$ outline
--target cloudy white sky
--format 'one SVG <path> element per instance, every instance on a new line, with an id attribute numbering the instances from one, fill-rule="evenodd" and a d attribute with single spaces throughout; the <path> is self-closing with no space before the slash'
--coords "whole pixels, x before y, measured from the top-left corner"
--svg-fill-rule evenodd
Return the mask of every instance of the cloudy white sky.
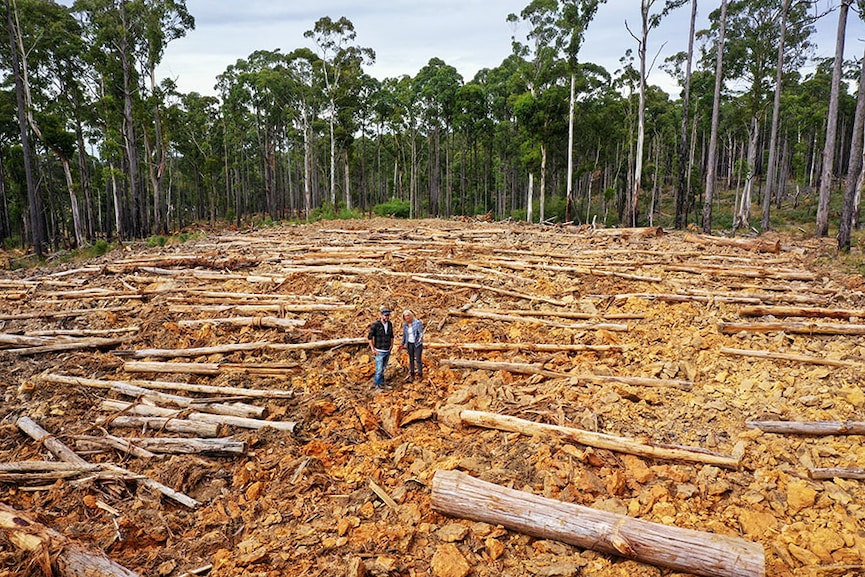
<path id="1" fill-rule="evenodd" d="M 377 62 L 366 70 L 378 79 L 406 74 L 413 76 L 434 56 L 457 68 L 467 82 L 481 69 L 495 67 L 509 54 L 513 28 L 505 19 L 510 12 L 518 14 L 530 0 L 404 0 L 352 2 L 345 0 L 295 0 L 287 3 L 268 0 L 187 0 L 187 7 L 196 20 L 196 28 L 168 46 L 160 72 L 162 76 L 175 79 L 181 91 L 213 95 L 216 76 L 239 59 L 245 59 L 256 50 L 280 50 L 287 52 L 302 46 L 314 47 L 303 35 L 321 17 L 328 16 L 335 20 L 345 15 L 354 25 L 357 45 L 374 49 Z M 580 59 L 597 63 L 613 72 L 620 67 L 619 60 L 628 48 L 635 48 L 636 44 L 625 28 L 626 21 L 636 33 L 640 26 L 639 0 L 608 0 L 599 10 L 589 29 Z M 686 49 L 690 7 L 675 12 L 650 35 L 649 52 L 661 64 L 666 56 Z M 833 56 L 838 12 L 833 12 L 818 24 L 817 57 Z M 865 24 L 852 10 L 848 22 L 846 58 L 861 58 L 865 39 Z M 718 5 L 717 0 L 698 2 L 698 26 L 705 26 L 708 13 Z M 669 91 L 675 91 L 675 84 L 656 67 L 651 81 Z M 819 0 L 821 10 L 836 5 L 839 0 Z"/>

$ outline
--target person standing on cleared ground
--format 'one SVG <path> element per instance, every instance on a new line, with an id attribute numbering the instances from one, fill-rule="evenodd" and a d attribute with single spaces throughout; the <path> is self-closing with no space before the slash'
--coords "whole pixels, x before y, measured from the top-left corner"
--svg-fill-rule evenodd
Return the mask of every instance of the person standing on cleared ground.
<path id="1" fill-rule="evenodd" d="M 374 354 L 375 360 L 374 388 L 384 388 L 385 384 L 385 373 L 393 345 L 394 337 L 394 330 L 393 325 L 390 321 L 390 309 L 385 307 L 380 310 L 380 318 L 371 324 L 368 335 L 369 345 Z"/>
<path id="2" fill-rule="evenodd" d="M 402 341 L 399 347 L 400 350 L 404 348 L 408 351 L 410 372 L 408 379 L 414 380 L 416 374 L 418 379 L 423 379 L 423 373 L 422 355 L 423 347 L 423 324 L 414 314 L 410 309 L 406 309 L 403 313 L 403 322 Z"/>

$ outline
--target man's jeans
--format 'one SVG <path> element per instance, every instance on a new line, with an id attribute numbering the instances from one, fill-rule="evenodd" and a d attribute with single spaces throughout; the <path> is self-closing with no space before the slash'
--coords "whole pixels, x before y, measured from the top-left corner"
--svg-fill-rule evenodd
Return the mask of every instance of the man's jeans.
<path id="1" fill-rule="evenodd" d="M 390 356 L 390 351 L 376 351 L 375 356 L 375 365 L 374 386 L 377 388 L 384 387 L 385 381 L 385 372 Z"/>

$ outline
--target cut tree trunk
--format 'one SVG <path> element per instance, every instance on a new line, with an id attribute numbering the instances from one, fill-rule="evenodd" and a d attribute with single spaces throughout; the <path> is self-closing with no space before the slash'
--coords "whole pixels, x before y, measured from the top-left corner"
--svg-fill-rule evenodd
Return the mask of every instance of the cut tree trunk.
<path id="1" fill-rule="evenodd" d="M 424 349 L 456 348 L 477 351 L 509 351 L 513 350 L 555 352 L 563 351 L 570 352 L 621 352 L 626 349 L 626 345 L 587 345 L 543 343 L 452 343 L 431 341 L 424 343 Z"/>
<path id="2" fill-rule="evenodd" d="M 185 408 L 193 408 L 202 412 L 250 418 L 261 418 L 266 416 L 266 408 L 242 403 L 235 403 L 227 404 L 204 399 L 196 399 L 154 391 L 127 383 L 115 381 L 82 380 L 75 383 L 90 387 L 107 389 L 118 394 L 157 404 L 170 405 Z"/>
<path id="3" fill-rule="evenodd" d="M 565 306 L 562 302 L 545 296 L 529 294 L 473 283 L 467 283 L 452 281 L 441 280 L 423 276 L 411 276 L 412 281 L 420 282 L 480 290 L 484 290 L 507 296 L 533 301 L 542 302 L 558 306 Z"/>
<path id="4" fill-rule="evenodd" d="M 675 445 L 658 445 L 645 443 L 629 438 L 594 432 L 573 428 L 533 422 L 516 417 L 472 410 L 463 410 L 460 414 L 461 419 L 465 424 L 530 435 L 547 436 L 575 442 L 586 446 L 650 458 L 686 461 L 710 464 L 730 469 L 738 469 L 740 459 L 730 455 L 726 455 L 698 448 Z"/>
<path id="5" fill-rule="evenodd" d="M 107 400 L 101 402 L 102 410 L 120 412 L 133 415 L 164 417 L 170 420 L 183 416 L 190 421 L 197 422 L 227 425 L 252 429 L 259 429 L 270 426 L 276 430 L 294 432 L 297 423 L 289 421 L 271 421 L 260 419 L 254 419 L 227 415 L 182 411 L 154 406 Z M 214 435 L 202 435 L 206 436 L 216 436 Z"/>
<path id="6" fill-rule="evenodd" d="M 434 474 L 431 501 L 433 509 L 444 514 L 500 526 L 536 537 L 561 541 L 572 545 L 704 577 L 763 577 L 765 573 L 765 558 L 762 546 L 739 538 L 664 525 L 574 504 L 559 501 L 481 481 L 461 472 L 440 470 Z"/>
<path id="7" fill-rule="evenodd" d="M 47 449 L 58 458 L 64 462 L 82 465 L 90 464 L 28 417 L 24 416 L 18 418 L 17 423 L 18 427 Z M 188 507 L 193 509 L 200 505 L 197 501 L 154 480 L 141 476 L 137 476 L 139 482 L 153 490 L 171 498 Z M 134 473 L 113 464 L 101 464 L 102 469 L 124 476 L 134 475 Z"/>
<path id="8" fill-rule="evenodd" d="M 783 332 L 796 334 L 847 335 L 865 335 L 865 325 L 859 324 L 804 323 L 800 322 L 776 322 L 754 323 L 729 323 L 723 322 L 718 325 L 719 331 L 725 334 L 733 334 L 741 332 L 756 332 L 760 333 L 775 332 Z"/>
<path id="9" fill-rule="evenodd" d="M 861 468 L 848 468 L 835 467 L 831 468 L 813 468 L 809 469 L 809 475 L 811 479 L 818 480 L 830 480 L 835 478 L 865 480 L 865 469 Z"/>
<path id="10" fill-rule="evenodd" d="M 772 241 L 766 239 L 756 238 L 728 238 L 703 235 L 685 234 L 683 240 L 703 245 L 713 245 L 730 246 L 750 251 L 765 252 L 777 254 L 781 249 L 781 245 L 780 240 Z"/>
<path id="11" fill-rule="evenodd" d="M 171 418 L 151 416 L 118 416 L 102 419 L 97 422 L 105 426 L 111 427 L 145 429 L 156 431 L 166 431 L 176 433 L 183 433 L 196 435 L 204 437 L 218 437 L 218 424 L 176 418 Z"/>
<path id="12" fill-rule="evenodd" d="M 810 422 L 794 421 L 746 421 L 746 426 L 751 429 L 758 429 L 768 433 L 791 434 L 819 436 L 838 435 L 860 435 L 865 434 L 865 422 L 851 421 L 814 421 Z"/>
<path id="13" fill-rule="evenodd" d="M 0 528 L 9 541 L 17 547 L 32 554 L 34 563 L 40 566 L 44 575 L 49 576 L 57 574 L 63 577 L 138 577 L 138 574 L 114 562 L 101 551 L 88 548 L 71 540 L 55 530 L 43 525 L 27 514 L 0 503 Z"/>
<path id="14" fill-rule="evenodd" d="M 241 455 L 246 453 L 247 447 L 244 441 L 225 438 L 171 438 L 161 437 L 157 438 L 129 437 L 122 438 L 110 436 L 99 437 L 93 436 L 80 436 L 75 438 L 77 448 L 85 450 L 103 449 L 107 447 L 113 448 L 123 451 L 126 444 L 154 453 L 183 454 Z M 115 438 L 121 443 L 114 443 Z"/>
<path id="15" fill-rule="evenodd" d="M 630 329 L 627 324 L 611 323 L 563 323 L 551 321 L 534 317 L 511 315 L 506 315 L 477 311 L 463 311 L 455 309 L 450 309 L 449 314 L 456 316 L 460 316 L 480 318 L 510 322 L 515 322 L 532 323 L 559 328 L 563 328 L 577 330 L 604 330 L 616 332 L 626 332 Z"/>
<path id="16" fill-rule="evenodd" d="M 832 318 L 844 319 L 857 318 L 865 318 L 865 310 L 847 309 L 836 309 L 816 307 L 807 308 L 803 307 L 781 306 L 747 306 L 740 308 L 738 312 L 740 316 L 755 317 L 762 316 L 789 317 Z"/>
<path id="17" fill-rule="evenodd" d="M 692 382 L 678 380 L 606 375 L 577 374 L 547 370 L 535 365 L 520 363 L 514 363 L 457 359 L 442 359 L 439 363 L 442 367 L 465 368 L 494 371 L 504 371 L 523 374 L 535 374 L 555 378 L 568 378 L 593 382 L 613 382 L 641 386 L 669 386 L 684 389 L 691 388 Z"/>
<path id="18" fill-rule="evenodd" d="M 123 381 L 109 381 L 49 373 L 38 376 L 41 381 L 63 384 L 89 386 L 101 388 L 111 388 L 114 384 L 138 386 L 148 389 L 184 391 L 206 394 L 211 394 L 257 398 L 264 398 L 285 399 L 294 397 L 295 393 L 291 391 L 267 389 L 251 389 L 236 387 L 195 384 L 163 381 L 141 380 L 133 380 L 128 383 Z"/>
<path id="19" fill-rule="evenodd" d="M 723 354 L 753 357 L 774 360 L 781 360 L 831 366 L 851 368 L 865 368 L 865 363 L 861 362 L 844 360 L 829 359 L 804 355 L 758 350 L 746 349 L 738 349 L 722 347 L 719 352 Z"/>

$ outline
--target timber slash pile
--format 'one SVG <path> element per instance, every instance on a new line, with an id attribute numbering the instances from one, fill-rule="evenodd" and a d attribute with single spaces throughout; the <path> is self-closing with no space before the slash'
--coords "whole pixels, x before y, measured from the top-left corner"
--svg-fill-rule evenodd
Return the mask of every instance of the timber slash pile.
<path id="1" fill-rule="evenodd" d="M 649 229 L 541 227 L 507 223 L 375 219 L 213 233 L 176 246 L 118 249 L 96 260 L 42 269 L 0 272 L 0 381 L 4 395 L 0 443 L 0 576 L 83 574 L 94 567 L 104 575 L 272 577 L 286 575 L 465 576 L 860 575 L 865 571 L 865 459 L 862 376 L 865 365 L 863 278 L 834 265 L 832 242 L 805 238 L 731 239 Z M 385 391 L 372 389 L 374 365 L 365 337 L 382 304 L 398 313 L 409 307 L 425 325 L 424 380 L 408 381 L 405 352 L 393 352 Z"/>

